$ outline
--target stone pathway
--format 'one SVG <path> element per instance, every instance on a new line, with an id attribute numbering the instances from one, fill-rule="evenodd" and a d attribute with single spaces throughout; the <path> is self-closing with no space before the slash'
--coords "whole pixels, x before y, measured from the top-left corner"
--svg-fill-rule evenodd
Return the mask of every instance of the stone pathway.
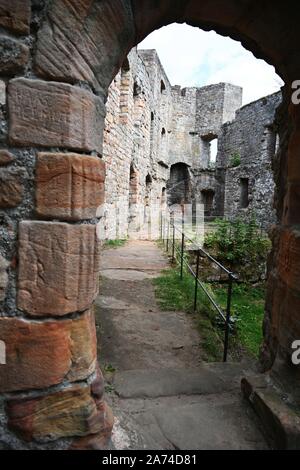
<path id="1" fill-rule="evenodd" d="M 100 294 L 96 302 L 96 314 L 100 361 L 107 382 L 106 391 L 107 400 L 113 408 L 116 419 L 112 440 L 115 448 L 120 449 L 186 450 L 205 449 L 263 449 L 267 448 L 254 414 L 240 394 L 240 378 L 250 371 L 243 371 L 240 364 L 204 364 L 201 359 L 200 337 L 190 316 L 182 312 L 161 312 L 156 302 L 152 280 L 169 264 L 155 243 L 142 241 L 133 241 L 120 248 L 104 250 L 102 256 Z"/>

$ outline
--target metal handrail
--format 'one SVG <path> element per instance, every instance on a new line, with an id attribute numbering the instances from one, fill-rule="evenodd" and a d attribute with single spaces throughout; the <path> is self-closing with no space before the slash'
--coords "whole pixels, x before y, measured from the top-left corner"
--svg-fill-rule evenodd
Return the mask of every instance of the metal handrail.
<path id="1" fill-rule="evenodd" d="M 230 274 L 236 279 L 238 279 L 236 275 L 232 272 L 230 271 L 214 258 L 202 248 L 194 241 L 191 239 L 185 234 L 185 239 L 189 241 L 191 243 L 197 246 L 197 250 L 193 250 L 195 251 L 199 250 L 200 251 L 208 258 L 214 263 L 222 270 L 227 274 L 229 275 Z M 175 229 L 175 230 L 182 234 L 182 232 L 174 223 Z M 170 223 L 172 227 L 172 225 L 174 224 Z"/>
<path id="2" fill-rule="evenodd" d="M 226 362 L 228 357 L 229 337 L 230 331 L 232 331 L 231 310 L 232 293 L 233 287 L 233 282 L 238 279 L 236 275 L 225 267 L 196 243 L 187 236 L 182 228 L 180 229 L 175 223 L 176 222 L 168 220 L 167 236 L 165 239 L 165 230 L 166 220 L 161 216 L 161 239 L 166 245 L 167 252 L 169 252 L 170 236 L 170 229 L 172 229 L 172 235 L 171 239 L 172 247 L 172 260 L 176 261 L 176 252 L 180 257 L 180 276 L 183 280 L 183 266 L 185 265 L 195 280 L 194 303 L 194 312 L 197 308 L 198 292 L 198 286 L 202 289 L 206 295 L 224 323 L 225 327 L 223 361 Z M 206 288 L 204 283 L 199 279 L 200 261 L 200 253 L 208 258 L 212 262 L 218 266 L 223 272 L 227 274 L 228 278 L 227 303 L 225 313 L 223 310 L 217 303 Z M 184 257 L 184 250 L 186 240 L 197 246 L 196 247 L 197 256 L 196 267 L 196 273 Z M 175 241 L 175 233 L 176 231 L 181 234 L 181 249 L 177 249 Z M 184 226 L 183 219 L 182 221 L 182 227 Z"/>

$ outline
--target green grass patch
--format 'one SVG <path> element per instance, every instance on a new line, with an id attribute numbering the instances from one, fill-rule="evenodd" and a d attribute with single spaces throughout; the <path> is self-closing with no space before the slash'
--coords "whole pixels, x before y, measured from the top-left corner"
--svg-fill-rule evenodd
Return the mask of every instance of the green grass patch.
<path id="1" fill-rule="evenodd" d="M 239 285 L 235 284 L 233 289 L 232 304 L 232 318 L 234 319 L 235 333 L 230 336 L 230 353 L 233 358 L 239 358 L 244 354 L 257 358 L 263 340 L 262 325 L 264 315 L 265 291 L 263 286 L 255 287 L 245 284 Z M 194 279 L 186 271 L 181 281 L 179 268 L 172 268 L 162 272 L 161 276 L 153 280 L 157 299 L 161 309 L 171 311 L 183 311 L 194 315 Z M 204 361 L 222 361 L 224 331 L 216 322 L 217 315 L 215 310 L 207 297 L 199 287 L 198 296 L 197 311 L 194 318 L 201 337 L 201 344 L 205 353 Z M 227 288 L 223 285 L 211 285 L 206 282 L 205 287 L 209 290 L 210 294 L 225 311 L 227 300 Z"/>
<path id="2" fill-rule="evenodd" d="M 237 339 L 246 350 L 247 352 L 256 357 L 258 357 L 260 347 L 262 343 L 263 339 L 262 325 L 264 316 L 265 294 L 265 290 L 264 286 L 256 287 L 249 285 L 235 285 L 233 289 L 232 304 L 232 316 L 236 321 L 237 335 Z M 215 290 L 215 296 L 218 302 L 225 308 L 227 296 L 227 291 L 225 287 L 220 287 Z"/>
<path id="3" fill-rule="evenodd" d="M 109 240 L 105 241 L 104 246 L 105 247 L 112 248 L 116 248 L 121 247 L 125 245 L 127 241 L 127 239 L 116 239 L 114 240 Z"/>

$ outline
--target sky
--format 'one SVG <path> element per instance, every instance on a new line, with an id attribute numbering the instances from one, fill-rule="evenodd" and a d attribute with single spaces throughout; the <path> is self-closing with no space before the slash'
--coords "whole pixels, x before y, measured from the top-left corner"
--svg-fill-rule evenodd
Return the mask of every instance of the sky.
<path id="1" fill-rule="evenodd" d="M 167 74 L 172 85 L 191 86 L 202 86 L 222 82 L 226 82 L 243 87 L 243 101 L 244 105 L 275 92 L 279 90 L 283 84 L 281 78 L 275 73 L 275 69 L 264 61 L 257 58 L 243 47 L 240 42 L 219 35 L 213 31 L 208 32 L 183 24 L 172 24 L 150 34 L 138 47 L 144 49 L 156 49 Z"/>

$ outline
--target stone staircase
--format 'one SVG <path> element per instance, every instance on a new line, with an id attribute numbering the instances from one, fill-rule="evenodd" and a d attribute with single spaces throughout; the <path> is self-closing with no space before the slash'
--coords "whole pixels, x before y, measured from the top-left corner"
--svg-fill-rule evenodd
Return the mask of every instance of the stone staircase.
<path id="1" fill-rule="evenodd" d="M 203 364 L 196 369 L 157 369 L 129 370 L 117 372 L 109 378 L 110 387 L 109 399 L 117 420 L 113 433 L 113 442 L 116 448 L 168 450 L 166 449 L 189 450 L 242 450 L 267 449 L 268 445 L 261 430 L 260 425 L 251 407 L 243 398 L 240 392 L 240 379 L 246 371 L 236 364 L 217 364 Z"/>

